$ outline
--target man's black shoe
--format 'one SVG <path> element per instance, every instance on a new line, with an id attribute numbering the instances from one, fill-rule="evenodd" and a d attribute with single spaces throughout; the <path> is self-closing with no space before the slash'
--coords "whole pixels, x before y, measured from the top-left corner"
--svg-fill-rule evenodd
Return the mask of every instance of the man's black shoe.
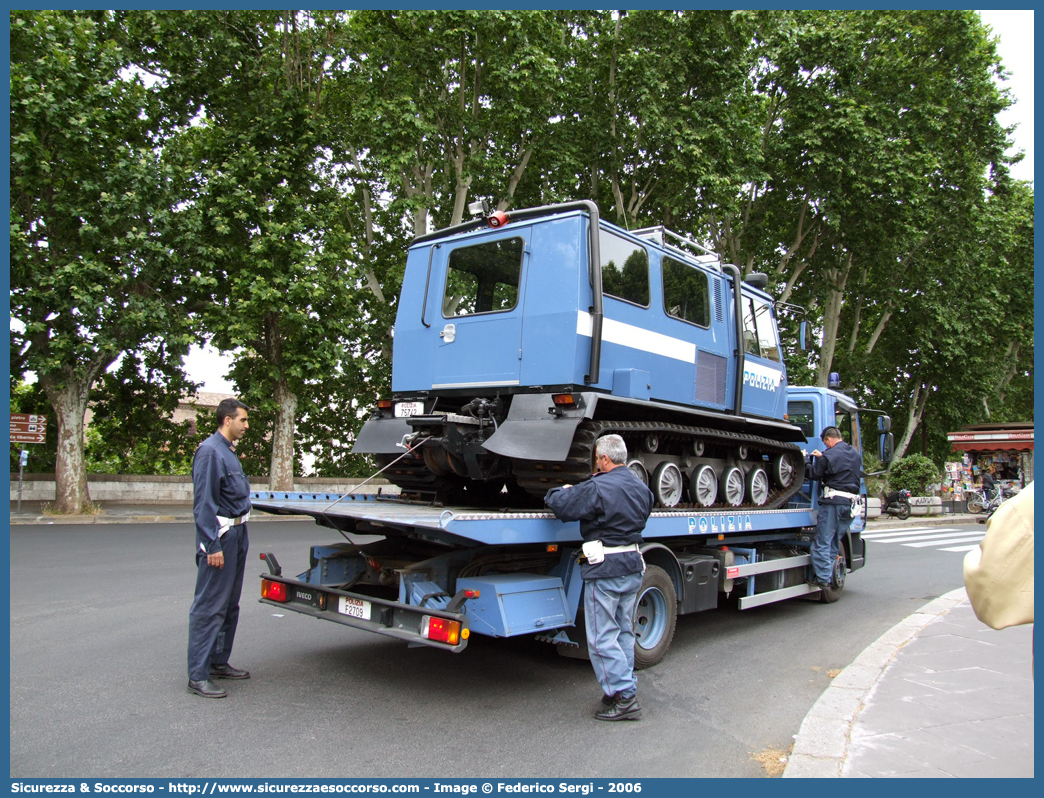
<path id="1" fill-rule="evenodd" d="M 604 706 L 611 706 L 616 699 L 617 694 L 609 695 L 603 694 L 601 702 Z"/>
<path id="2" fill-rule="evenodd" d="M 210 674 L 211 678 L 226 679 L 246 679 L 250 678 L 249 671 L 237 669 L 225 663 L 223 664 L 212 664 L 210 668 Z"/>
<path id="3" fill-rule="evenodd" d="M 815 588 L 822 589 L 826 588 L 830 585 L 815 578 L 808 578 L 805 583 Z"/>
<path id="4" fill-rule="evenodd" d="M 606 709 L 596 713 L 595 717 L 600 720 L 607 721 L 634 720 L 640 719 L 641 713 L 641 709 L 636 695 L 628 697 L 622 697 L 618 696 L 614 702 Z"/>
<path id="5" fill-rule="evenodd" d="M 188 692 L 196 694 L 206 698 L 223 698 L 227 696 L 227 692 L 223 689 L 217 687 L 209 680 L 189 680 L 188 685 Z"/>

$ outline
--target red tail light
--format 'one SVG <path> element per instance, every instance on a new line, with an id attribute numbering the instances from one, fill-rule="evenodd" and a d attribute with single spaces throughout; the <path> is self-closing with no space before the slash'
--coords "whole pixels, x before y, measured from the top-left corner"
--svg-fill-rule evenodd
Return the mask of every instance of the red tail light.
<path id="1" fill-rule="evenodd" d="M 381 399 L 377 401 L 377 407 L 382 410 L 388 410 L 392 409 L 393 402 L 389 399 Z"/>
<path id="2" fill-rule="evenodd" d="M 461 636 L 461 624 L 457 621 L 428 616 L 423 616 L 420 632 L 422 636 L 428 639 L 439 641 L 454 645 L 459 643 Z"/>
<path id="3" fill-rule="evenodd" d="M 283 603 L 288 602 L 288 594 L 286 584 L 265 579 L 262 579 L 261 598 Z"/>

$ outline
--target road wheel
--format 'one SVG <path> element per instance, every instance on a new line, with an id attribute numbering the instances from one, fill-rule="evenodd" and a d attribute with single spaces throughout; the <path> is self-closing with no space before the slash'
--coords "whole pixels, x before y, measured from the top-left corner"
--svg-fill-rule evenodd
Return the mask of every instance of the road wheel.
<path id="1" fill-rule="evenodd" d="M 750 502 L 756 506 L 762 506 L 767 502 L 770 492 L 770 488 L 768 475 L 764 469 L 760 467 L 754 467 L 747 475 L 745 481 L 746 494 Z"/>
<path id="2" fill-rule="evenodd" d="M 718 481 L 716 473 L 711 465 L 706 464 L 696 467 L 691 473 L 689 485 L 690 498 L 693 503 L 701 507 L 709 507 L 717 501 L 718 493 Z"/>
<path id="3" fill-rule="evenodd" d="M 905 520 L 909 518 L 911 513 L 910 505 L 908 501 L 900 501 L 897 506 L 896 517 L 900 520 Z"/>
<path id="4" fill-rule="evenodd" d="M 743 473 L 739 467 L 734 466 L 726 468 L 720 483 L 719 490 L 721 499 L 726 505 L 735 507 L 743 504 L 745 488 Z"/>
<path id="5" fill-rule="evenodd" d="M 656 500 L 661 505 L 668 508 L 677 506 L 681 501 L 684 490 L 684 479 L 678 466 L 670 462 L 663 462 L 655 470 L 651 486 Z"/>
<path id="6" fill-rule="evenodd" d="M 796 470 L 789 454 L 779 454 L 772 460 L 772 475 L 775 482 L 779 488 L 789 488 L 793 482 Z"/>
<path id="7" fill-rule="evenodd" d="M 640 460 L 634 459 L 627 463 L 627 468 L 639 478 L 645 485 L 649 486 L 649 479 L 647 470 Z"/>
<path id="8" fill-rule="evenodd" d="M 968 500 L 967 506 L 969 513 L 977 514 L 983 511 L 983 500 L 981 495 L 977 494 L 973 494 Z"/>
<path id="9" fill-rule="evenodd" d="M 677 620 L 677 601 L 674 586 L 668 574 L 661 567 L 649 565 L 646 569 L 633 612 L 632 619 L 635 638 L 634 661 L 636 670 L 651 667 L 663 660 L 672 642 Z"/>
<path id="10" fill-rule="evenodd" d="M 835 559 L 834 567 L 831 576 L 830 582 L 827 587 L 820 590 L 820 601 L 823 603 L 831 603 L 835 602 L 840 598 L 843 591 L 847 572 L 846 561 L 843 554 Z"/>

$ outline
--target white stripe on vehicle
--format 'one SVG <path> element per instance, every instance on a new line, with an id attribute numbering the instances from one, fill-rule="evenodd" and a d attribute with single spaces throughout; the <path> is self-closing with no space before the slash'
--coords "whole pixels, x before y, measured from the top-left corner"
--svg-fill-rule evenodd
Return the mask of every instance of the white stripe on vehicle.
<path id="1" fill-rule="evenodd" d="M 693 364 L 696 358 L 696 344 L 608 318 L 603 318 L 602 333 L 603 341 Z M 588 337 L 592 337 L 592 316 L 584 311 L 578 311 L 576 333 Z"/>

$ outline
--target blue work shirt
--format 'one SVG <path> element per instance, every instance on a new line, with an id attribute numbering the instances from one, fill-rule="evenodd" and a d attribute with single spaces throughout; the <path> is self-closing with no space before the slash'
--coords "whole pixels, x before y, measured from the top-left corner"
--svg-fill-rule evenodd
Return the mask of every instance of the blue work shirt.
<path id="1" fill-rule="evenodd" d="M 231 444 L 220 432 L 216 432 L 199 446 L 195 454 L 192 467 L 193 485 L 193 511 L 196 527 L 197 553 L 214 554 L 222 550 L 222 540 L 219 536 L 219 523 L 216 517 L 235 518 L 244 515 L 251 510 L 249 483 L 238 458 L 231 448 Z"/>
<path id="2" fill-rule="evenodd" d="M 590 479 L 569 488 L 553 488 L 545 495 L 545 502 L 561 521 L 579 521 L 583 541 L 601 540 L 605 546 L 619 546 L 642 542 L 642 532 L 652 509 L 654 498 L 648 487 L 626 467 L 619 466 L 606 472 L 595 473 Z M 638 552 L 609 553 L 601 563 L 594 565 L 584 563 L 580 573 L 583 579 L 606 578 L 631 574 L 643 571 L 643 560 Z"/>
<path id="3" fill-rule="evenodd" d="M 809 479 L 820 480 L 822 484 L 833 489 L 858 494 L 860 489 L 860 477 L 862 469 L 862 458 L 856 449 L 842 440 L 824 451 L 820 457 L 810 457 L 806 459 Z M 821 498 L 820 504 L 850 504 L 850 500 L 843 497 Z"/>

